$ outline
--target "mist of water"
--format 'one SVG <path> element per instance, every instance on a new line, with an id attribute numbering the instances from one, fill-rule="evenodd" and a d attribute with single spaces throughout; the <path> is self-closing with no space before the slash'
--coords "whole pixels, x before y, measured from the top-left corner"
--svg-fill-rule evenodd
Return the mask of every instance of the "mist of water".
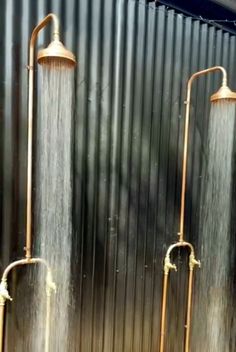
<path id="1" fill-rule="evenodd" d="M 36 244 L 35 253 L 46 260 L 51 268 L 54 280 L 57 286 L 57 293 L 52 295 L 51 304 L 49 352 L 64 352 L 69 351 L 68 339 L 69 327 L 68 307 L 70 303 L 71 240 L 72 226 L 71 221 L 72 199 L 71 167 L 72 131 L 73 70 L 52 62 L 52 64 L 41 67 L 42 79 L 40 95 L 41 104 L 37 127 L 37 140 L 36 193 L 36 217 L 35 236 Z M 44 266 L 38 266 L 35 272 L 36 278 L 37 292 L 31 314 L 35 317 L 32 326 L 33 335 L 31 352 L 43 352 L 45 347 L 45 321 L 46 317 L 45 270 Z"/>
<path id="2" fill-rule="evenodd" d="M 233 150 L 235 115 L 235 104 L 231 102 L 219 102 L 212 105 L 210 116 L 208 137 L 207 142 L 207 148 L 206 163 L 204 168 L 201 199 L 200 222 L 198 257 L 202 260 L 202 268 L 196 275 L 193 320 L 193 327 L 192 346 L 191 351 L 196 352 L 230 352 L 235 350 L 235 345 L 232 347 L 232 333 L 233 316 L 235 312 L 232 305 L 232 296 L 231 287 L 233 274 L 230 269 L 230 252 L 235 249 L 231 247 L 231 214 L 233 171 Z"/>

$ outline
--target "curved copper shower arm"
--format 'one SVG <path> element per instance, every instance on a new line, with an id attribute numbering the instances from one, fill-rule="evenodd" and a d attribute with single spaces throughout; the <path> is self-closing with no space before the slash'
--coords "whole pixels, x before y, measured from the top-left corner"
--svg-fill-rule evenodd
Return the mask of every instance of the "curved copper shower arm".
<path id="1" fill-rule="evenodd" d="M 8 287 L 7 282 L 8 275 L 14 268 L 22 265 L 37 264 L 37 263 L 42 264 L 46 267 L 47 272 L 46 279 L 46 284 L 45 289 L 46 287 L 47 305 L 46 309 L 45 334 L 45 352 L 49 351 L 48 347 L 49 345 L 48 343 L 50 334 L 49 333 L 50 327 L 49 323 L 50 315 L 50 304 L 51 292 L 56 290 L 56 286 L 54 282 L 53 282 L 51 270 L 48 264 L 45 259 L 39 258 L 26 258 L 24 259 L 16 260 L 7 266 L 3 273 L 2 278 L 0 284 L 0 352 L 4 351 L 3 350 L 3 339 L 4 321 L 4 317 L 6 300 L 13 301 L 8 291 Z"/>
<path id="2" fill-rule="evenodd" d="M 227 73 L 225 69 L 223 67 L 219 66 L 215 66 L 204 70 L 199 71 L 193 74 L 188 81 L 187 88 L 187 97 L 185 102 L 186 106 L 185 121 L 184 144 L 183 158 L 182 171 L 183 169 L 182 181 L 181 198 L 180 221 L 180 226 L 178 234 L 179 238 L 179 241 L 184 241 L 184 226 L 185 206 L 186 181 L 187 167 L 188 146 L 189 124 L 190 108 L 191 92 L 192 84 L 195 78 L 196 78 L 202 75 L 217 71 L 221 71 L 223 76 L 222 81 L 222 86 L 225 87 L 227 86 Z"/>
<path id="3" fill-rule="evenodd" d="M 54 28 L 53 31 L 53 36 L 54 40 L 59 40 L 59 23 L 58 19 L 55 14 L 48 14 L 34 29 L 31 36 L 29 48 L 29 63 L 28 67 L 29 71 L 28 99 L 28 149 L 27 172 L 27 198 L 26 221 L 26 243 L 25 248 L 26 254 L 26 258 L 29 259 L 32 257 L 32 210 L 32 154 L 33 132 L 33 98 L 34 76 L 34 53 L 35 43 L 39 32 L 52 20 Z"/>
<path id="4" fill-rule="evenodd" d="M 8 275 L 12 269 L 18 266 L 29 264 L 34 264 L 41 263 L 46 266 L 47 270 L 51 271 L 50 270 L 50 268 L 46 261 L 47 260 L 45 260 L 41 258 L 30 258 L 29 260 L 27 259 L 21 259 L 13 262 L 6 267 L 3 273 L 1 281 L 6 281 L 8 276 Z"/>

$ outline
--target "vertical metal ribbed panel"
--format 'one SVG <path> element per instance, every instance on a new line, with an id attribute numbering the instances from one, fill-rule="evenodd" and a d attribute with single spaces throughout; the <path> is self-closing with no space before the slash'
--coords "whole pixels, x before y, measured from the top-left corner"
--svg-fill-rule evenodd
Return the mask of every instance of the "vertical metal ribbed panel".
<path id="1" fill-rule="evenodd" d="M 25 224 L 27 128 L 27 56 L 29 35 L 37 22 L 49 12 L 55 12 L 61 20 L 63 41 L 77 56 L 74 133 L 73 223 L 74 227 L 73 260 L 72 266 L 74 299 L 72 306 L 71 338 L 74 342 L 74 351 L 93 352 L 153 352 L 158 350 L 162 285 L 162 262 L 167 246 L 176 239 L 178 229 L 182 167 L 184 116 L 184 103 L 187 79 L 194 71 L 215 65 L 223 65 L 228 69 L 230 86 L 236 89 L 235 50 L 235 36 L 161 6 L 146 5 L 145 1 L 123 0 L 79 0 L 23 1 L 1 0 L 0 5 L 1 20 L 0 25 L 0 183 L 1 264 L 2 268 L 11 260 L 23 255 Z M 194 84 L 191 112 L 186 218 L 186 235 L 196 246 L 198 242 L 198 214 L 201 166 L 204 153 L 204 141 L 208 123 L 209 97 L 219 82 L 219 74 L 200 79 Z M 170 288 L 168 317 L 172 316 L 168 352 L 180 351 L 182 347 L 186 292 L 185 267 L 174 276 Z M 17 290 L 27 290 L 20 281 L 28 282 L 27 276 L 22 274 L 15 278 L 11 288 L 19 299 L 11 303 L 8 328 L 8 352 L 20 351 L 12 345 L 12 335 L 16 340 L 22 338 L 18 327 L 20 314 L 24 327 L 24 294 L 17 294 Z M 42 47 L 49 39 L 49 30 L 40 34 L 38 45 Z"/>

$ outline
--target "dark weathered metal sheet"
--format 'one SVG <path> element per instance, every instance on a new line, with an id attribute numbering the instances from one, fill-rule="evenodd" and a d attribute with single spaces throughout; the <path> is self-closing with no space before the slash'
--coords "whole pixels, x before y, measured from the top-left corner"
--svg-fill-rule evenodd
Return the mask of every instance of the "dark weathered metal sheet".
<path id="1" fill-rule="evenodd" d="M 73 213 L 74 235 L 73 251 L 74 259 L 72 263 L 74 300 L 72 304 L 71 338 L 74 342 L 74 351 L 93 352 L 153 352 L 158 350 L 162 280 L 162 261 L 167 246 L 176 239 L 178 228 L 183 144 L 184 104 L 187 78 L 196 70 L 221 64 L 228 68 L 231 88 L 236 88 L 235 51 L 235 37 L 224 31 L 176 13 L 163 7 L 132 0 L 79 0 L 23 1 L 1 0 L 0 5 L 0 148 L 0 189 L 1 261 L 4 266 L 12 259 L 23 255 L 25 216 L 26 163 L 27 140 L 27 55 L 29 35 L 38 21 L 50 11 L 57 13 L 61 20 L 63 36 L 66 45 L 74 51 L 78 59 L 76 74 L 76 104 L 74 126 L 74 176 Z M 208 98 L 219 80 L 219 76 L 210 75 L 205 79 L 200 79 L 193 89 L 187 195 L 186 226 L 187 234 L 193 243 L 197 245 L 198 210 L 201 167 L 209 107 Z M 184 269 L 173 277 L 169 299 L 170 305 L 168 316 L 175 316 L 170 332 L 174 338 L 168 342 L 168 352 L 180 351 L 182 346 L 184 310 L 183 306 L 186 296 L 182 289 L 185 285 Z M 16 317 L 19 313 L 24 327 L 23 310 L 25 306 L 22 302 L 24 294 L 18 293 L 19 302 L 11 303 L 8 328 L 8 337 L 14 335 L 16 340 L 22 338 Z M 49 30 L 39 36 L 38 45 L 41 46 L 49 40 Z M 14 280 L 13 291 L 23 287 L 22 274 Z M 8 352 L 21 351 L 12 345 L 12 339 L 8 338 Z"/>

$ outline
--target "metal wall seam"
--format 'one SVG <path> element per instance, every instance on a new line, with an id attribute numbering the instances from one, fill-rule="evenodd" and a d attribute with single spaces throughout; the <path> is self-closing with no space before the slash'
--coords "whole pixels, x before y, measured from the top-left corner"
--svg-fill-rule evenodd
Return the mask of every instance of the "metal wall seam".
<path id="1" fill-rule="evenodd" d="M 157 16 L 155 46 L 156 50 L 154 68 L 155 66 L 154 75 L 153 99 L 152 116 L 152 146 L 150 152 L 151 171 L 150 176 L 150 189 L 152 189 L 153 199 L 153 207 L 148 211 L 151 212 L 150 221 L 151 222 L 150 227 L 154 235 L 153 250 L 153 269 L 152 273 L 153 287 L 151 292 L 152 308 L 150 344 L 150 351 L 154 350 L 158 344 L 158 335 L 157 333 L 160 329 L 160 319 L 155 312 L 160 312 L 160 299 L 159 301 L 160 294 L 157 288 L 161 286 L 162 280 L 162 276 L 158 275 L 162 262 L 162 255 L 165 244 L 159 245 L 159 238 L 164 236 L 163 231 L 160 225 L 159 198 L 159 178 L 161 173 L 160 164 L 161 118 L 163 86 L 164 82 L 162 73 L 164 64 L 165 30 L 166 26 L 166 15 L 163 7 L 160 7 L 156 13 Z M 156 116 L 160 116 L 157 120 Z"/>
<path id="2" fill-rule="evenodd" d="M 150 186 L 151 174 L 151 155 L 150 151 L 152 147 L 152 128 L 153 120 L 152 116 L 153 104 L 155 97 L 152 93 L 154 88 L 154 77 L 153 73 L 155 70 L 156 48 L 156 29 L 157 15 L 150 7 L 148 10 L 148 23 L 147 50 L 146 48 L 147 56 L 145 82 L 145 89 L 143 119 L 143 139 L 142 164 L 142 191 L 141 195 L 144 204 L 146 209 L 144 227 L 142 231 L 145 235 L 145 241 L 143 267 L 143 305 L 142 332 L 143 336 L 142 343 L 142 349 L 150 348 L 151 341 L 152 313 L 152 307 L 153 303 L 149 296 L 153 288 L 153 280 L 152 273 L 154 264 L 155 266 L 153 248 L 154 234 L 150 227 L 152 227 L 152 223 L 149 216 L 151 210 L 153 206 L 153 191 Z M 145 116 L 150 116 L 149 122 L 145 124 Z"/>
<path id="3" fill-rule="evenodd" d="M 1 183 L 0 192 L 0 225 L 1 231 L 3 228 L 3 210 L 4 204 L 3 199 L 4 191 L 2 185 L 3 185 L 4 177 L 4 166 L 3 161 L 4 153 L 3 149 L 4 145 L 4 115 L 5 93 L 5 69 L 4 71 L 5 65 L 5 55 L 1 55 L 0 58 L 0 67 L 4 68 L 0 71 L 0 156 L 2 163 L 1 161 L 0 168 L 0 185 Z M 5 20 L 5 16 L 0 23 L 0 32 L 4 34 L 0 37 L 0 49 L 3 54 L 5 51 L 5 31 L 6 27 Z M 1 2 L 0 5 L 0 9 L 1 13 L 5 13 L 5 2 Z M 1 242 L 5 240 L 3 231 L 2 230 L 0 234 Z M 3 255 L 2 251 L 2 247 L 1 249 L 1 259 Z M 5 263 L 1 263 L 1 270 L 4 264 Z"/>

